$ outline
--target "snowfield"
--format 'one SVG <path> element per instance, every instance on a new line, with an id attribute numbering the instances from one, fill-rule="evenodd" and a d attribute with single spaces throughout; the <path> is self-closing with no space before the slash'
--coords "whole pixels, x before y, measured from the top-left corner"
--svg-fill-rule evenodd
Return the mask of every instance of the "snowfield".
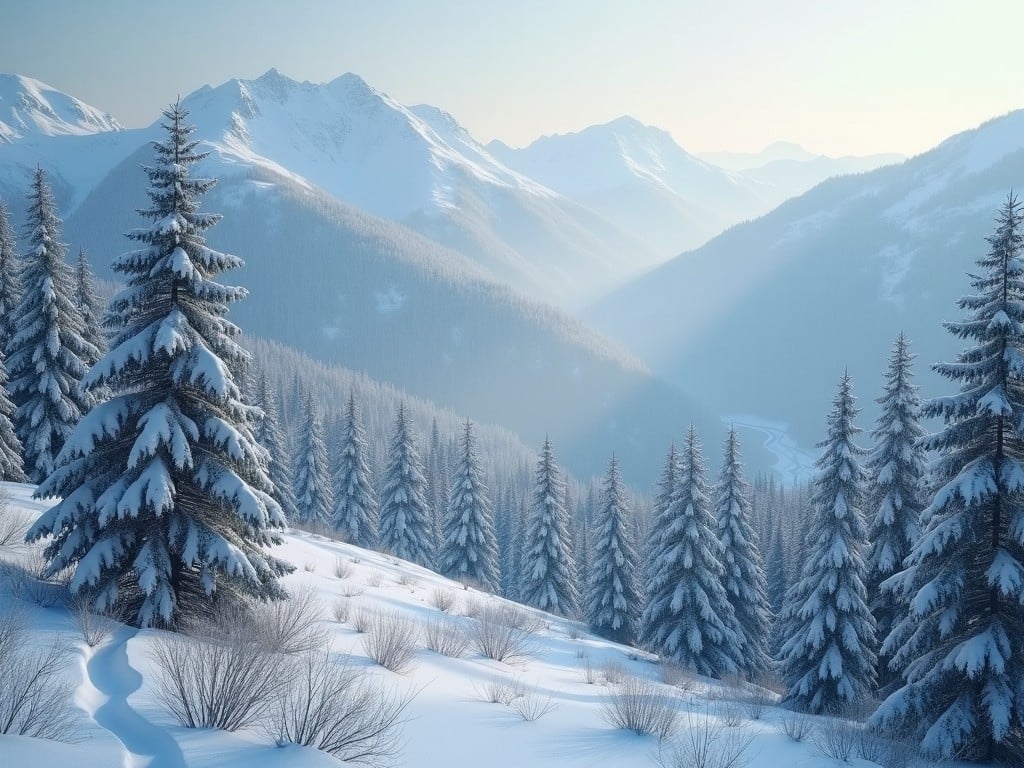
<path id="1" fill-rule="evenodd" d="M 469 627 L 484 607 L 505 602 L 391 557 L 305 533 L 288 533 L 285 544 L 274 552 L 297 566 L 284 583 L 295 594 L 309 587 L 322 604 L 323 624 L 333 654 L 351 656 L 348 663 L 380 679 L 386 689 L 414 696 L 405 713 L 400 764 L 414 768 L 481 766 L 508 768 L 556 766 L 635 768 L 658 765 L 658 738 L 613 728 L 604 717 L 604 702 L 632 677 L 653 681 L 681 711 L 676 738 L 685 741 L 693 728 L 721 727 L 721 744 L 750 737 L 746 765 L 758 768 L 828 768 L 841 763 L 824 755 L 812 733 L 799 744 L 786 736 L 783 724 L 794 715 L 767 703 L 759 719 L 750 719 L 755 707 L 737 703 L 738 688 L 692 677 L 676 688 L 663 685 L 653 656 L 588 635 L 579 624 L 526 608 L 537 624 L 528 656 L 514 664 L 498 663 L 469 649 L 463 658 L 450 658 L 424 649 L 422 625 L 440 617 L 438 596 L 452 598 L 448 614 Z M 0 765 L 22 767 L 64 765 L 86 768 L 274 767 L 305 768 L 340 765 L 335 758 L 308 747 L 279 747 L 259 728 L 234 732 L 182 728 L 158 701 L 155 692 L 156 666 L 151 654 L 156 641 L 168 633 L 119 626 L 96 648 L 88 648 L 69 611 L 60 604 L 48 607 L 19 602 L 5 578 L 0 596 L 0 611 L 23 610 L 29 615 L 32 639 L 42 647 L 60 635 L 66 640 L 67 674 L 73 677 L 75 707 L 81 711 L 81 723 L 64 729 L 72 744 L 0 734 Z M 422 626 L 413 664 L 405 674 L 392 673 L 371 661 L 353 624 L 366 615 L 395 611 Z M 484 701 L 483 691 L 490 681 L 514 679 L 526 689 L 526 701 L 551 710 L 532 722 L 521 717 L 509 706 Z M 47 506 L 31 498 L 32 486 L 3 484 L 12 501 L 10 512 L 31 519 Z M 25 556 L 29 549 L 17 543 L 0 547 L 5 561 Z M 343 623 L 332 619 L 338 600 L 347 601 L 348 617 Z M 808 717 L 813 733 L 825 734 L 827 719 Z M 853 756 L 849 764 L 863 768 L 876 764 Z M 724 768 L 711 762 L 705 768 Z"/>

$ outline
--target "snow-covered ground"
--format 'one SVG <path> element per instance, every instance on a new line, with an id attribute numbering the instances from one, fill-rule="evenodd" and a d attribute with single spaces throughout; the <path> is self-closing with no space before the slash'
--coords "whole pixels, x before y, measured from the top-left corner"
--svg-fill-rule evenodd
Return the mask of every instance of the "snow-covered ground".
<path id="1" fill-rule="evenodd" d="M 658 739 L 612 728 L 603 717 L 603 701 L 618 688 L 602 680 L 602 668 L 610 664 L 625 675 L 659 681 L 659 670 L 650 656 L 582 633 L 579 625 L 536 611 L 539 626 L 529 656 L 514 666 L 489 660 L 470 650 L 464 658 L 448 658 L 424 649 L 422 637 L 412 670 L 399 675 L 372 664 L 351 621 L 361 611 L 394 611 L 421 622 L 439 616 L 435 594 L 439 592 L 455 598 L 449 614 L 458 615 L 498 600 L 407 563 L 310 534 L 290 534 L 278 553 L 298 567 L 285 581 L 290 590 L 312 589 L 323 604 L 323 624 L 333 652 L 352 655 L 351 662 L 379 677 L 386 688 L 414 694 L 404 729 L 402 765 L 417 768 L 476 766 L 507 768 L 558 766 L 634 768 L 657 765 Z M 28 605 L 33 639 L 43 645 L 59 634 L 68 639 L 69 674 L 74 676 L 76 706 L 84 714 L 75 744 L 0 735 L 0 764 L 7 766 L 42 766 L 179 768 L 183 766 L 256 768 L 338 766 L 336 759 L 308 747 L 276 747 L 261 730 L 229 732 L 180 728 L 155 699 L 152 643 L 164 633 L 120 626 L 96 649 L 86 646 L 66 608 Z M 839 763 L 825 756 L 811 738 L 797 744 L 783 732 L 782 723 L 791 714 L 769 705 L 759 720 L 751 720 L 749 709 L 726 702 L 731 690 L 711 681 L 695 679 L 684 688 L 663 687 L 681 709 L 681 735 L 709 715 L 726 736 L 751 736 L 748 767 L 828 768 Z M 550 699 L 554 709 L 536 721 L 525 721 L 506 705 L 485 702 L 479 693 L 490 680 L 516 678 L 540 700 Z M 38 514 L 43 505 L 30 499 L 30 486 L 7 485 L 15 510 L 27 515 Z M 332 619 L 332 606 L 347 598 L 351 616 L 345 624 Z M 0 610 L 10 610 L 17 599 L 8 591 L 0 595 Z M 585 669 L 589 662 L 596 682 L 587 683 Z M 851 764 L 866 768 L 874 764 L 853 757 Z M 10 545 L 0 552 L 10 557 Z"/>

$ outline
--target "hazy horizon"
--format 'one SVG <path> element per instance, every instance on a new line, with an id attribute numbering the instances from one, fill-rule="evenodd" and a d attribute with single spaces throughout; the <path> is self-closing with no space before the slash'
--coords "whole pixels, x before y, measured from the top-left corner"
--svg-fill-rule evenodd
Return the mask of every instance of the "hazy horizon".
<path id="1" fill-rule="evenodd" d="M 175 5 L 176 17 L 189 20 L 189 33 L 164 42 L 165 11 L 161 6 L 109 0 L 86 4 L 56 0 L 9 7 L 0 34 L 0 70 L 35 77 L 107 111 L 129 128 L 150 124 L 170 98 L 237 77 L 253 78 L 274 67 L 293 79 L 324 82 L 351 71 L 404 104 L 429 103 L 449 111 L 479 139 L 522 146 L 541 136 L 574 131 L 626 115 L 666 130 L 690 152 L 757 151 L 776 141 L 793 142 L 821 154 L 920 153 L 953 134 L 1020 107 L 1018 67 L 1007 66 L 1024 10 L 1006 2 L 965 3 L 910 0 L 899 5 L 870 0 L 852 9 L 788 0 L 772 3 L 661 3 L 651 0 L 599 8 L 581 0 L 505 4 L 451 0 L 430 6 L 396 0 L 370 4 L 318 0 L 286 6 L 267 1 L 205 4 L 186 0 Z M 170 68 L 158 52 L 181 44 L 189 53 Z"/>

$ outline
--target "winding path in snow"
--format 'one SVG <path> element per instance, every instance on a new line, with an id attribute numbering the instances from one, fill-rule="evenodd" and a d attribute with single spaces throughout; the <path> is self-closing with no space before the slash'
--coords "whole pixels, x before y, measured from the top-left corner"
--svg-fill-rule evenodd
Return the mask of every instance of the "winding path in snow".
<path id="1" fill-rule="evenodd" d="M 779 480 L 788 485 L 806 482 L 813 476 L 815 455 L 799 447 L 789 434 L 786 425 L 772 422 L 751 416 L 743 415 L 723 417 L 722 421 L 727 424 L 731 424 L 740 429 L 755 431 L 764 436 L 763 447 L 775 456 L 776 460 L 774 470 Z"/>
<path id="2" fill-rule="evenodd" d="M 127 654 L 127 642 L 138 633 L 135 629 L 123 627 L 116 632 L 111 641 L 99 649 L 87 663 L 87 672 L 93 686 L 108 698 L 93 714 L 96 722 L 115 736 L 126 748 L 125 768 L 187 768 L 180 746 L 167 731 L 156 726 L 137 712 L 128 702 L 128 697 L 142 686 L 142 676 L 130 665 Z"/>

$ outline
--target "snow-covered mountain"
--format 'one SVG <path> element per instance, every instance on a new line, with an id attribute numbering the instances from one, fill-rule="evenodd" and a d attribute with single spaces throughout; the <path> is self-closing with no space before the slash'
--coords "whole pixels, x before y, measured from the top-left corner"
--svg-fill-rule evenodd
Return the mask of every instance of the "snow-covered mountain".
<path id="1" fill-rule="evenodd" d="M 496 140 L 487 148 L 507 165 L 594 210 L 636 236 L 643 238 L 661 259 L 681 249 L 698 245 L 737 221 L 759 214 L 771 206 L 772 192 L 747 179 L 714 166 L 684 151 L 667 132 L 625 116 L 606 124 L 589 127 L 579 132 L 542 137 L 523 149 L 514 149 Z"/>
<path id="2" fill-rule="evenodd" d="M 832 179 L 757 220 L 736 227 L 697 250 L 684 254 L 597 303 L 584 315 L 598 328 L 617 336 L 646 361 L 718 414 L 749 414 L 792 424 L 804 445 L 819 437 L 830 396 L 845 366 L 849 366 L 865 409 L 864 422 L 874 417 L 872 398 L 877 394 L 890 344 L 901 329 L 907 332 L 920 356 L 918 368 L 925 395 L 945 393 L 949 387 L 927 370 L 931 363 L 951 359 L 959 347 L 939 323 L 961 316 L 955 300 L 970 290 L 965 274 L 988 248 L 983 238 L 991 231 L 995 212 L 1010 190 L 1024 187 L 1024 111 L 1017 111 L 949 139 L 936 148 L 903 163 L 858 175 Z"/>
<path id="3" fill-rule="evenodd" d="M 89 135 L 122 129 L 121 125 L 109 115 L 69 95 L 35 79 L 14 74 L 0 74 L 0 143 L 9 143 L 26 137 L 40 136 Z"/>

